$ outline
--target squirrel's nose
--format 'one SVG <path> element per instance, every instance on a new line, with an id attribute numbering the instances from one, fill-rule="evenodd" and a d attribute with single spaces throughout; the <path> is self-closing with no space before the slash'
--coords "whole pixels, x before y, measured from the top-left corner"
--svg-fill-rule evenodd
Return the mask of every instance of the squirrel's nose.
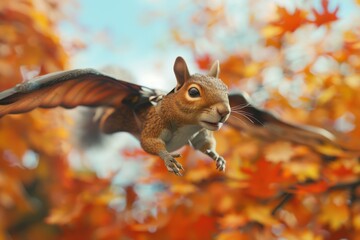
<path id="1" fill-rule="evenodd" d="M 230 112 L 230 108 L 227 106 L 223 106 L 225 107 L 217 108 L 217 111 L 220 116 L 221 117 L 220 122 L 222 122 L 226 120 L 226 118 Z"/>
<path id="2" fill-rule="evenodd" d="M 223 107 L 221 108 L 217 108 L 217 110 L 218 114 L 222 117 L 228 115 L 230 112 L 230 108 L 228 107 Z"/>

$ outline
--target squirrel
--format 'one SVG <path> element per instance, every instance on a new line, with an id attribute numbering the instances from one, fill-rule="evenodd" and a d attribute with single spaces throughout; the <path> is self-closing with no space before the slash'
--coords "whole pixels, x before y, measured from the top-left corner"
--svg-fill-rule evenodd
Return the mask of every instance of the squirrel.
<path id="1" fill-rule="evenodd" d="M 231 111 L 228 95 L 228 88 L 219 77 L 220 70 L 219 61 L 215 62 L 207 74 L 196 74 L 190 75 L 186 62 L 183 58 L 179 57 L 175 59 L 174 68 L 174 72 L 177 80 L 177 84 L 173 91 L 157 100 L 157 104 L 141 106 L 135 109 L 131 104 L 117 109 L 110 109 L 104 113 L 100 120 L 100 127 L 103 132 L 108 134 L 121 131 L 128 132 L 138 138 L 143 149 L 148 153 L 159 156 L 163 160 L 168 171 L 175 173 L 177 175 L 182 175 L 181 171 L 184 170 L 181 164 L 175 160 L 181 154 L 171 153 L 187 144 L 209 156 L 216 162 L 217 169 L 221 171 L 225 171 L 225 165 L 226 161 L 215 151 L 216 141 L 213 135 L 213 131 L 219 130 L 228 118 Z"/>
<path id="2" fill-rule="evenodd" d="M 228 94 L 228 88 L 219 77 L 220 70 L 219 61 L 215 61 L 207 74 L 190 74 L 184 58 L 178 57 L 174 64 L 174 71 L 177 81 L 176 87 L 168 93 L 120 80 L 93 69 L 76 69 L 56 72 L 41 76 L 0 92 L 0 117 L 10 114 L 16 114 L 28 112 L 38 107 L 47 108 L 53 108 L 59 106 L 66 108 L 73 108 L 79 106 L 96 107 L 96 121 L 102 132 L 110 134 L 121 131 L 127 132 L 135 136 L 140 142 L 143 149 L 147 152 L 158 156 L 164 160 L 166 168 L 177 175 L 182 175 L 183 168 L 181 164 L 175 160 L 180 155 L 173 152 L 187 144 L 209 156 L 216 162 L 216 168 L 221 171 L 225 171 L 226 162 L 215 150 L 216 142 L 212 132 L 219 130 L 225 123 L 235 129 L 263 139 L 269 139 L 273 141 L 279 139 L 289 141 L 308 146 L 320 152 L 323 146 L 330 146 L 358 157 L 360 151 L 345 148 L 338 144 L 334 135 L 322 128 L 287 123 L 268 112 L 253 106 L 245 93 L 241 92 L 235 92 Z"/>

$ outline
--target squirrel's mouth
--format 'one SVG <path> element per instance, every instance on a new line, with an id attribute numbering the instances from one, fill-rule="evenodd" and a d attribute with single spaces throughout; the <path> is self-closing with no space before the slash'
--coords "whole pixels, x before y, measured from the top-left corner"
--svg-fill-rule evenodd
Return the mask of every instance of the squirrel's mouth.
<path id="1" fill-rule="evenodd" d="M 223 123 L 221 122 L 213 122 L 205 121 L 201 121 L 202 124 L 201 125 L 205 128 L 209 130 L 214 131 L 218 130 L 222 127 Z"/>

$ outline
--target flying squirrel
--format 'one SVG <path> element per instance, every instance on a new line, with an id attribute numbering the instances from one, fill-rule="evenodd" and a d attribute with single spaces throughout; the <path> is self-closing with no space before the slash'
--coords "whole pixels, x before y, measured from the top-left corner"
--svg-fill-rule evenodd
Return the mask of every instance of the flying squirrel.
<path id="1" fill-rule="evenodd" d="M 99 107 L 106 107 L 99 117 L 99 127 L 103 133 L 128 132 L 139 140 L 143 149 L 148 153 L 159 156 L 163 160 L 168 171 L 181 176 L 184 167 L 175 159 L 181 155 L 173 152 L 187 144 L 207 155 L 214 160 L 219 171 L 225 171 L 226 165 L 225 159 L 216 152 L 216 140 L 212 133 L 218 130 L 226 123 L 235 128 L 265 139 L 282 139 L 310 146 L 331 144 L 336 145 L 334 135 L 322 128 L 297 125 L 284 122 L 270 113 L 253 106 L 245 93 L 237 92 L 229 94 L 228 88 L 219 77 L 220 71 L 219 61 L 215 61 L 207 74 L 190 74 L 185 60 L 181 57 L 177 57 L 173 67 L 177 82 L 176 87 L 168 93 L 113 78 L 94 69 L 76 69 L 47 74 L 17 85 L 0 93 L 0 117 L 9 114 L 15 114 L 27 112 L 37 107 L 52 108 L 59 106 L 66 108 L 73 108 L 78 106 Z"/>

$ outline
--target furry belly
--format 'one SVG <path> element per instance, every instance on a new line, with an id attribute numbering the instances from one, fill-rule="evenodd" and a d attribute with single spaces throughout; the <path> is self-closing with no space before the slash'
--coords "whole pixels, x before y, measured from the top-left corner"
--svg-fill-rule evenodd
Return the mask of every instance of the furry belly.
<path id="1" fill-rule="evenodd" d="M 164 141 L 166 144 L 166 148 L 168 152 L 172 152 L 182 147 L 188 143 L 192 136 L 198 132 L 202 128 L 199 126 L 193 125 L 189 125 L 180 128 L 172 132 L 169 130 L 165 130 L 161 133 L 161 137 Z"/>

